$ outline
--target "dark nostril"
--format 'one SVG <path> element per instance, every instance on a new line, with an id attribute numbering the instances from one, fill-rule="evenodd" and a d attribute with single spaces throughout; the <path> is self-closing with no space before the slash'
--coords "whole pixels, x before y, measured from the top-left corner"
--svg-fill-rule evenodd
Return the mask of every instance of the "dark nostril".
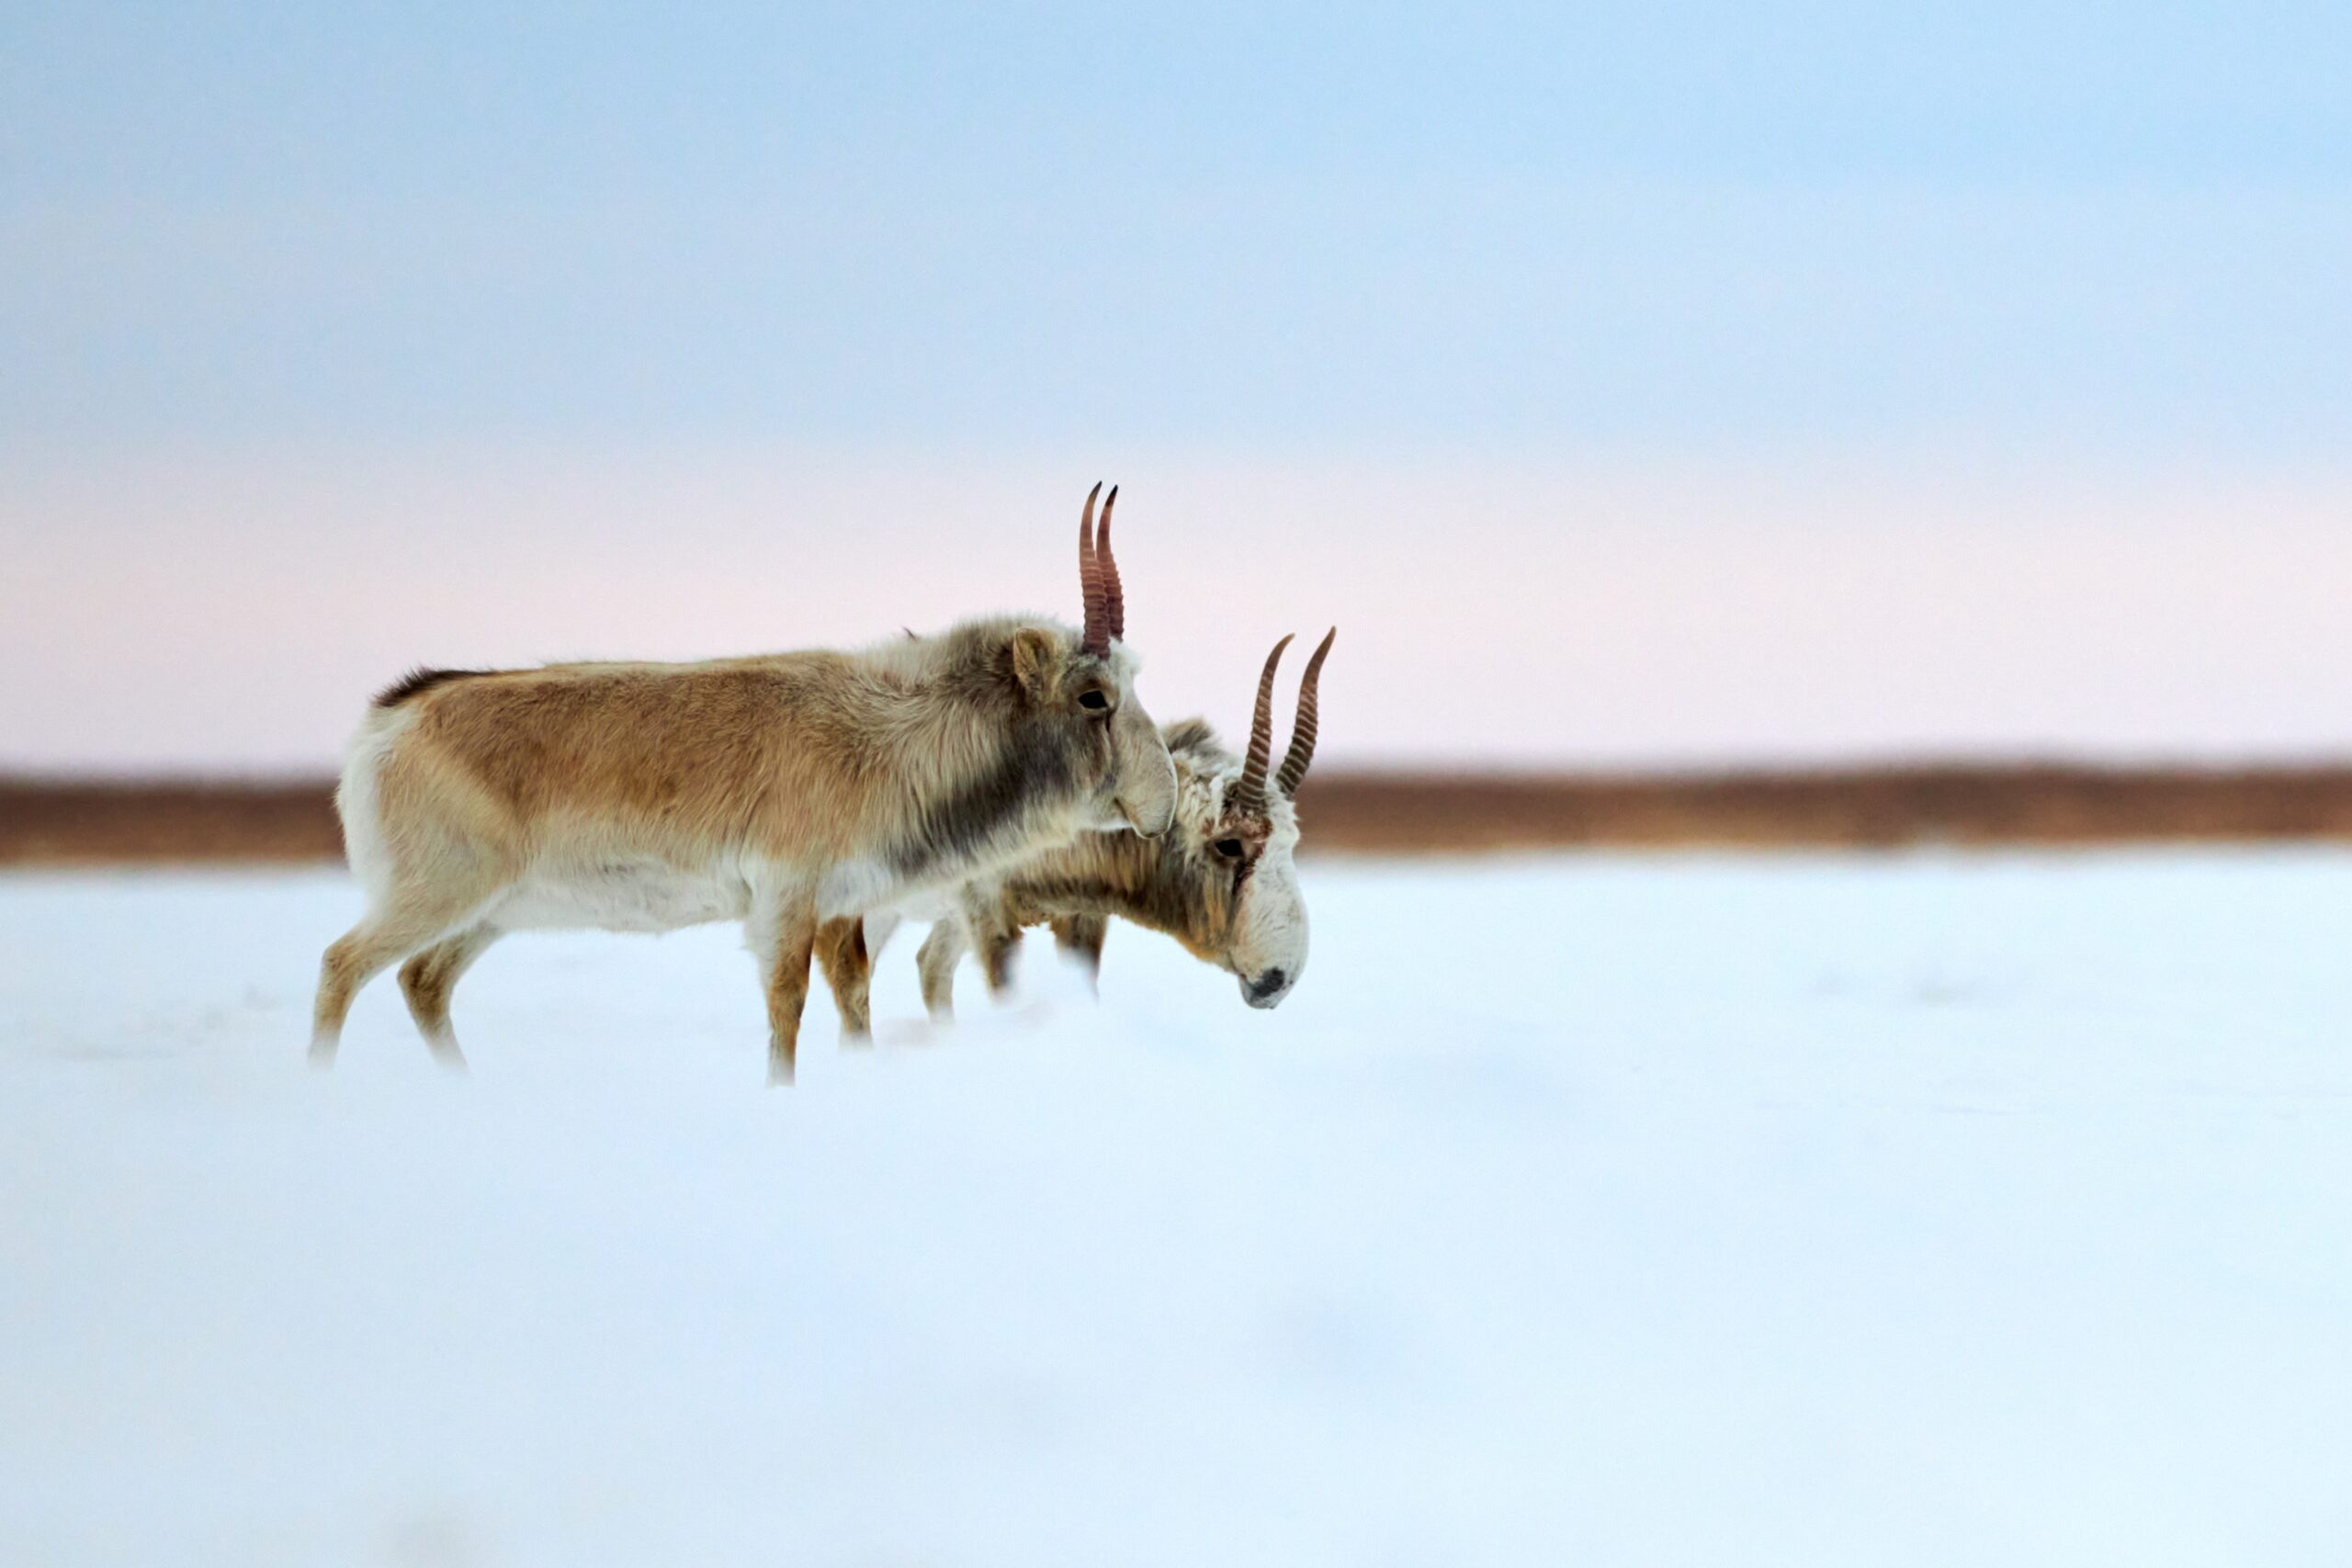
<path id="1" fill-rule="evenodd" d="M 1281 991 L 1287 978 L 1285 973 L 1280 966 L 1265 971 L 1251 983 L 1251 995 L 1253 998 L 1262 998 Z"/>

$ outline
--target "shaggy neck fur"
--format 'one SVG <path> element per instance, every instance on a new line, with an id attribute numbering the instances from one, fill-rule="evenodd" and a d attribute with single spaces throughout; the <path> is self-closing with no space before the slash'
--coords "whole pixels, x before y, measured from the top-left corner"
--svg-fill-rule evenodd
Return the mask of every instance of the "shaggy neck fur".
<path id="1" fill-rule="evenodd" d="M 912 699 L 887 705 L 899 722 L 886 728 L 894 756 L 887 773 L 902 781 L 904 828 L 884 855 L 893 877 L 907 885 L 952 882 L 1009 863 L 1041 839 L 1082 828 L 1112 776 L 1114 759 L 1108 733 L 1033 711 L 1015 680 L 1007 649 L 1012 633 L 1026 626 L 1049 632 L 1066 655 L 1079 640 L 1068 627 L 1032 618 L 993 617 L 959 625 L 936 637 L 898 640 L 873 650 L 877 679 Z"/>

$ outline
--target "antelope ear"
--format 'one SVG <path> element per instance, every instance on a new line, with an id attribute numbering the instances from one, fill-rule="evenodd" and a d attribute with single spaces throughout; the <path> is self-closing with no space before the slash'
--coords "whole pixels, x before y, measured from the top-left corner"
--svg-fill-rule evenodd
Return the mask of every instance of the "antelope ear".
<path id="1" fill-rule="evenodd" d="M 1042 702 L 1050 696 L 1054 682 L 1054 668 L 1057 651 L 1054 639 L 1046 632 L 1034 626 L 1021 628 L 1011 637 L 1008 648 L 1012 673 L 1017 683 L 1033 700 Z"/>
<path id="2" fill-rule="evenodd" d="M 1171 752 L 1206 750 L 1214 748 L 1216 743 L 1213 728 L 1204 718 L 1194 717 L 1179 721 L 1166 728 L 1163 733 L 1164 741 Z"/>

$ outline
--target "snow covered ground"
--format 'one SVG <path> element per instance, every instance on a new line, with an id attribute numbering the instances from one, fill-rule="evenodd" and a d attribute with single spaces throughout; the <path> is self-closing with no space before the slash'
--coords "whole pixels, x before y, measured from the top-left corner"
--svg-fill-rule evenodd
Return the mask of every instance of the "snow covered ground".
<path id="1" fill-rule="evenodd" d="M 2315 852 L 2041 859 L 1568 858 L 1453 864 L 1310 863 L 1315 960 L 1288 1004 L 1261 1015 L 1164 940 L 1115 930 L 1100 1006 L 1033 941 L 1023 1006 L 993 1013 L 967 967 L 963 1029 L 923 1039 L 906 934 L 881 964 L 878 1049 L 838 1053 L 830 1008 L 813 1000 L 797 1089 L 767 1091 L 752 966 L 725 928 L 662 939 L 519 937 L 495 950 L 458 993 L 471 1078 L 435 1074 L 386 979 L 363 995 L 333 1077 L 302 1066 L 312 966 L 357 903 L 339 874 L 0 877 L 0 1563 L 707 1564 L 2342 1563 L 2352 1536 L 2352 856 Z"/>

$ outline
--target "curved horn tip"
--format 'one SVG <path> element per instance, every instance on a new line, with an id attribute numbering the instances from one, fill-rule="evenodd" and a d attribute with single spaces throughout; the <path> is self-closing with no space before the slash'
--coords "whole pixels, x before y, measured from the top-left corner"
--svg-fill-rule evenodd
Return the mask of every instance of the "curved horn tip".
<path id="1" fill-rule="evenodd" d="M 1265 809 L 1263 788 L 1271 761 L 1272 691 L 1279 660 L 1295 634 L 1286 634 L 1273 648 L 1265 661 L 1258 685 L 1250 736 L 1241 773 L 1227 798 L 1230 808 L 1261 815 Z"/>
<path id="2" fill-rule="evenodd" d="M 1336 626 L 1329 629 L 1314 652 L 1302 676 L 1291 744 L 1275 776 L 1276 785 L 1285 796 L 1294 795 L 1311 765 L 1318 734 L 1317 700 L 1320 671 L 1336 637 Z"/>
<path id="3" fill-rule="evenodd" d="M 1099 480 L 1089 495 L 1081 516 L 1079 547 L 1084 624 L 1081 645 L 1086 652 L 1098 655 L 1106 652 L 1109 641 L 1106 585 L 1102 564 L 1095 546 L 1095 505 L 1102 487 Z"/>
<path id="4" fill-rule="evenodd" d="M 1114 484 L 1104 501 L 1096 535 L 1096 550 L 1105 594 L 1105 623 L 1109 637 L 1114 640 L 1124 640 L 1124 592 L 1111 542 L 1111 525 L 1119 487 Z"/>

